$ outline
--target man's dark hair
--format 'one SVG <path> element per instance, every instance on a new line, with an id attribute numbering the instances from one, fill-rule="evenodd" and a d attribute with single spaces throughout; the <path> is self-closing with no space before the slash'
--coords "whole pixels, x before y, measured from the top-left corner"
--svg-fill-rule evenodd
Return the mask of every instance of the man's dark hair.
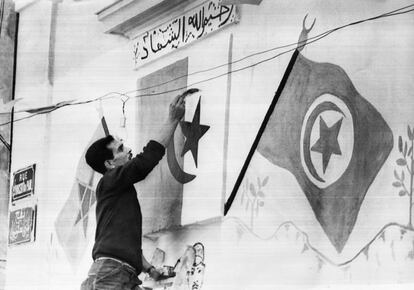
<path id="1" fill-rule="evenodd" d="M 92 144 L 90 146 L 87 150 L 85 155 L 86 163 L 96 171 L 102 174 L 106 173 L 105 160 L 109 160 L 114 158 L 112 151 L 107 147 L 114 139 L 112 135 L 109 135 L 96 141 Z"/>

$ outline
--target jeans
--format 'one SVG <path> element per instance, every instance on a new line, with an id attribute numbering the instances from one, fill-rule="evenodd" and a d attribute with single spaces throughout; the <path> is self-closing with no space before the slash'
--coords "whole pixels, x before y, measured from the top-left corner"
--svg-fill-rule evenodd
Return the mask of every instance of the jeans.
<path id="1" fill-rule="evenodd" d="M 99 259 L 94 262 L 91 267 L 88 273 L 88 277 L 81 285 L 81 290 L 137 290 L 142 289 L 138 286 L 142 283 L 137 277 L 137 273 L 130 267 L 126 264 L 116 261 L 108 259 Z"/>

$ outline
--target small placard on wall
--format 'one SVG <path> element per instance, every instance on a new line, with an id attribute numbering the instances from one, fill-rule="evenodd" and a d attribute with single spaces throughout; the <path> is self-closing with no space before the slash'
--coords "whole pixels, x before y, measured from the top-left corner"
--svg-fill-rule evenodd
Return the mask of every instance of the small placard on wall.
<path id="1" fill-rule="evenodd" d="M 16 245 L 35 241 L 36 229 L 37 207 L 36 205 L 32 206 L 28 206 L 17 209 L 10 211 L 9 216 L 9 235 L 8 242 L 9 246 L 12 245 Z"/>
<path id="2" fill-rule="evenodd" d="M 26 197 L 34 195 L 35 181 L 35 169 L 36 165 L 34 164 L 32 165 L 14 172 L 13 177 L 13 181 L 11 192 L 11 202 L 13 203 L 18 200 L 22 199 Z"/>

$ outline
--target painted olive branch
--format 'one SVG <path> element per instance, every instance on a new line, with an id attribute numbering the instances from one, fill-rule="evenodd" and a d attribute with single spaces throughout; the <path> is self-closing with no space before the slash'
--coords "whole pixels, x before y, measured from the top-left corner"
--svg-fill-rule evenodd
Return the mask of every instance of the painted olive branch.
<path id="1" fill-rule="evenodd" d="M 403 140 L 402 136 L 399 136 L 398 141 L 398 151 L 402 154 L 402 158 L 398 158 L 396 161 L 397 165 L 403 168 L 400 176 L 397 171 L 398 170 L 394 170 L 394 174 L 396 181 L 394 181 L 392 185 L 397 188 L 401 187 L 402 188 L 399 192 L 399 196 L 403 196 L 407 195 L 409 198 L 409 221 L 408 226 L 413 229 L 412 222 L 413 196 L 413 190 L 414 168 L 414 155 L 413 151 L 414 143 L 414 128 L 411 129 L 408 124 L 407 129 L 408 143 L 407 140 Z M 409 177 L 409 187 L 408 189 L 405 183 L 405 178 L 404 167 L 408 173 Z"/>
<path id="2" fill-rule="evenodd" d="M 243 187 L 243 191 L 241 197 L 241 204 L 243 204 L 246 198 L 245 210 L 248 211 L 250 207 L 250 225 L 252 229 L 254 225 L 254 217 L 257 217 L 259 212 L 259 208 L 264 206 L 265 193 L 261 190 L 265 187 L 268 182 L 269 178 L 267 175 L 262 181 L 258 176 L 256 185 L 247 178 L 246 179 Z"/>

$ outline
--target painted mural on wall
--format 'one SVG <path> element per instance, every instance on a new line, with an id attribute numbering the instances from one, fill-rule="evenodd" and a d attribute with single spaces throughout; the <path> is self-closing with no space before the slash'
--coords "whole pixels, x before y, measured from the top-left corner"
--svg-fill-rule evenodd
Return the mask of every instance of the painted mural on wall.
<path id="1" fill-rule="evenodd" d="M 271 283 L 265 276 L 275 272 L 279 273 L 278 283 L 292 283 L 293 275 L 298 282 L 306 284 L 314 283 L 316 277 L 322 277 L 324 283 L 358 281 L 369 281 L 372 273 L 376 283 L 383 281 L 395 281 L 396 276 L 405 281 L 412 281 L 410 274 L 414 268 L 414 229 L 412 225 L 412 193 L 413 182 L 412 173 L 414 132 L 408 125 L 406 136 L 398 136 L 398 149 L 394 148 L 394 135 L 381 113 L 381 108 L 376 107 L 360 94 L 345 70 L 339 66 L 331 63 L 321 63 L 310 60 L 301 52 L 310 30 L 304 27 L 296 49 L 292 56 L 267 114 L 257 136 L 258 142 L 245 164 L 247 170 L 238 177 L 241 181 L 228 202 L 229 217 L 225 219 L 223 226 L 226 230 L 226 242 L 233 241 L 241 248 L 255 248 L 247 253 L 228 255 L 235 259 L 234 263 L 241 263 L 249 267 L 246 262 L 253 258 L 256 265 L 268 264 L 269 259 L 276 261 L 287 258 L 295 267 L 294 273 L 289 272 L 282 263 L 275 262 L 269 270 L 265 268 L 253 283 Z M 400 197 L 407 199 L 407 224 L 391 221 L 385 224 L 372 235 L 356 224 L 367 193 L 390 158 L 392 152 L 397 150 L 399 154 L 394 172 L 387 174 L 394 177 L 393 186 Z M 366 270 L 366 275 L 357 274 L 362 269 Z M 306 203 L 301 197 L 306 197 Z"/>
<path id="2" fill-rule="evenodd" d="M 286 85 L 258 146 L 258 153 L 277 166 L 287 169 L 294 175 L 311 205 L 317 219 L 337 251 L 341 252 L 346 243 L 358 217 L 359 210 L 368 189 L 393 147 L 393 136 L 391 130 L 378 111 L 357 92 L 348 76 L 340 67 L 330 64 L 320 64 L 311 61 L 299 54 Z"/>
<path id="3" fill-rule="evenodd" d="M 235 5 L 220 5 L 221 0 L 210 0 L 204 2 L 196 7 L 185 12 L 184 14 L 138 36 L 133 42 L 133 49 L 135 64 L 136 68 L 140 65 L 167 53 L 184 46 L 219 29 L 237 21 L 237 10 Z"/>

